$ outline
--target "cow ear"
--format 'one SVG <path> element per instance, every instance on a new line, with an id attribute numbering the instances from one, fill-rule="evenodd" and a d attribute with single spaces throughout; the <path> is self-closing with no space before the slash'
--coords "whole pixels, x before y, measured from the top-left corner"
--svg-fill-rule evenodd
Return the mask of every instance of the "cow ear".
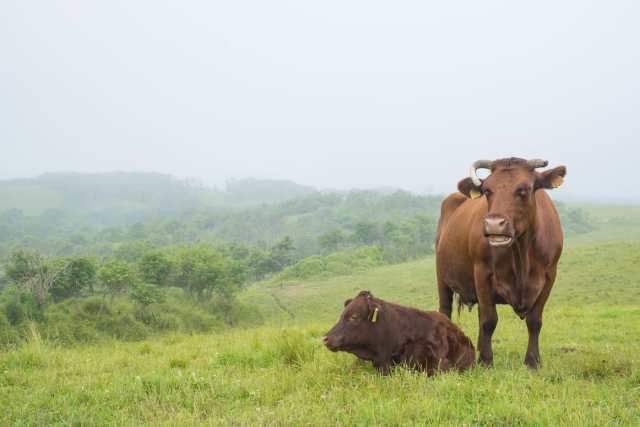
<path id="1" fill-rule="evenodd" d="M 536 181 L 535 188 L 538 189 L 542 188 L 547 189 L 551 189 L 559 187 L 563 182 L 564 177 L 566 174 L 566 166 L 559 166 L 553 169 L 539 173 Z"/>
<path id="2" fill-rule="evenodd" d="M 348 299 L 344 301 L 344 307 L 346 307 L 352 300 L 353 299 Z"/>
<path id="3" fill-rule="evenodd" d="M 463 194 L 469 198 L 476 198 L 482 196 L 481 187 L 475 185 L 470 177 L 468 177 L 458 182 L 458 188 L 459 192 Z"/>

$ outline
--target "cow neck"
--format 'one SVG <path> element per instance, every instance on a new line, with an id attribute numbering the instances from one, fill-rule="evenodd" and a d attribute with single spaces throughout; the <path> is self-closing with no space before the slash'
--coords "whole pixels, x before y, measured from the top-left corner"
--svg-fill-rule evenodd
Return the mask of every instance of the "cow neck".
<path id="1" fill-rule="evenodd" d="M 403 320 L 402 317 L 398 317 L 395 310 L 382 300 L 378 300 L 377 302 L 380 308 L 380 317 L 376 329 L 376 352 L 381 354 L 391 347 L 394 351 L 399 343 L 397 334 L 388 326 L 393 325 L 402 325 Z"/>
<path id="2" fill-rule="evenodd" d="M 500 271 L 495 267 L 505 265 L 510 266 L 516 288 L 521 290 L 529 272 L 529 256 L 528 252 L 531 240 L 529 232 L 525 232 L 521 236 L 517 237 L 512 245 L 504 251 L 500 250 L 500 252 L 494 251 L 494 260 L 492 268 L 494 276 L 498 278 L 503 275 L 504 270 Z M 507 263 L 498 261 L 507 257 Z"/>

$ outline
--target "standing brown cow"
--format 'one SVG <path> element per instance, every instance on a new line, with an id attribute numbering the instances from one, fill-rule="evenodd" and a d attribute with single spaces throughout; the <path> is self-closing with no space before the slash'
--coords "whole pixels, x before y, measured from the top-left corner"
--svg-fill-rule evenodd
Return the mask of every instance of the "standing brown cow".
<path id="1" fill-rule="evenodd" d="M 553 203 L 545 190 L 559 187 L 566 173 L 564 165 L 540 173 L 534 169 L 547 166 L 547 161 L 510 158 L 492 161 L 480 160 L 472 165 L 469 177 L 457 183 L 459 191 L 443 200 L 436 241 L 436 262 L 440 312 L 451 318 L 453 294 L 458 293 L 461 303 L 471 305 L 479 303 L 479 330 L 478 345 L 480 362 L 489 365 L 493 362 L 491 339 L 498 320 L 495 304 L 510 304 L 521 319 L 526 319 L 529 338 L 524 364 L 536 369 L 540 362 L 538 339 L 542 324 L 542 313 L 555 279 L 557 264 L 563 248 L 563 236 L 558 215 Z M 481 168 L 492 171 L 486 179 L 479 179 L 475 172 Z"/>

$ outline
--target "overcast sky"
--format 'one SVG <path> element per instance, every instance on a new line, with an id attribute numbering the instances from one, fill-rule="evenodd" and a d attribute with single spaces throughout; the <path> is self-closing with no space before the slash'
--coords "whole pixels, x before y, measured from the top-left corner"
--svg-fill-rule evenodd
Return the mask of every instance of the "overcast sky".
<path id="1" fill-rule="evenodd" d="M 337 188 L 395 186 L 420 191 L 451 192 L 475 159 L 511 156 L 544 158 L 569 167 L 564 186 L 556 191 L 564 196 L 640 200 L 638 173 L 640 151 L 640 1 L 515 2 L 511 1 L 264 1 L 105 1 L 5 0 L 0 3 L 0 178 L 32 176 L 48 171 L 158 171 L 218 184 L 235 177 L 283 178 L 321 187 Z"/>

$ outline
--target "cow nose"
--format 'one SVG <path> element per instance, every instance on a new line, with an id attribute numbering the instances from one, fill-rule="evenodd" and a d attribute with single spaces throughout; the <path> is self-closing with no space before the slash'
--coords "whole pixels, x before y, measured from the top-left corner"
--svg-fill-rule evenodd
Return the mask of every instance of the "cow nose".
<path id="1" fill-rule="evenodd" d="M 490 235 L 502 235 L 506 234 L 506 219 L 499 217 L 485 217 L 484 222 L 485 234 Z"/>

